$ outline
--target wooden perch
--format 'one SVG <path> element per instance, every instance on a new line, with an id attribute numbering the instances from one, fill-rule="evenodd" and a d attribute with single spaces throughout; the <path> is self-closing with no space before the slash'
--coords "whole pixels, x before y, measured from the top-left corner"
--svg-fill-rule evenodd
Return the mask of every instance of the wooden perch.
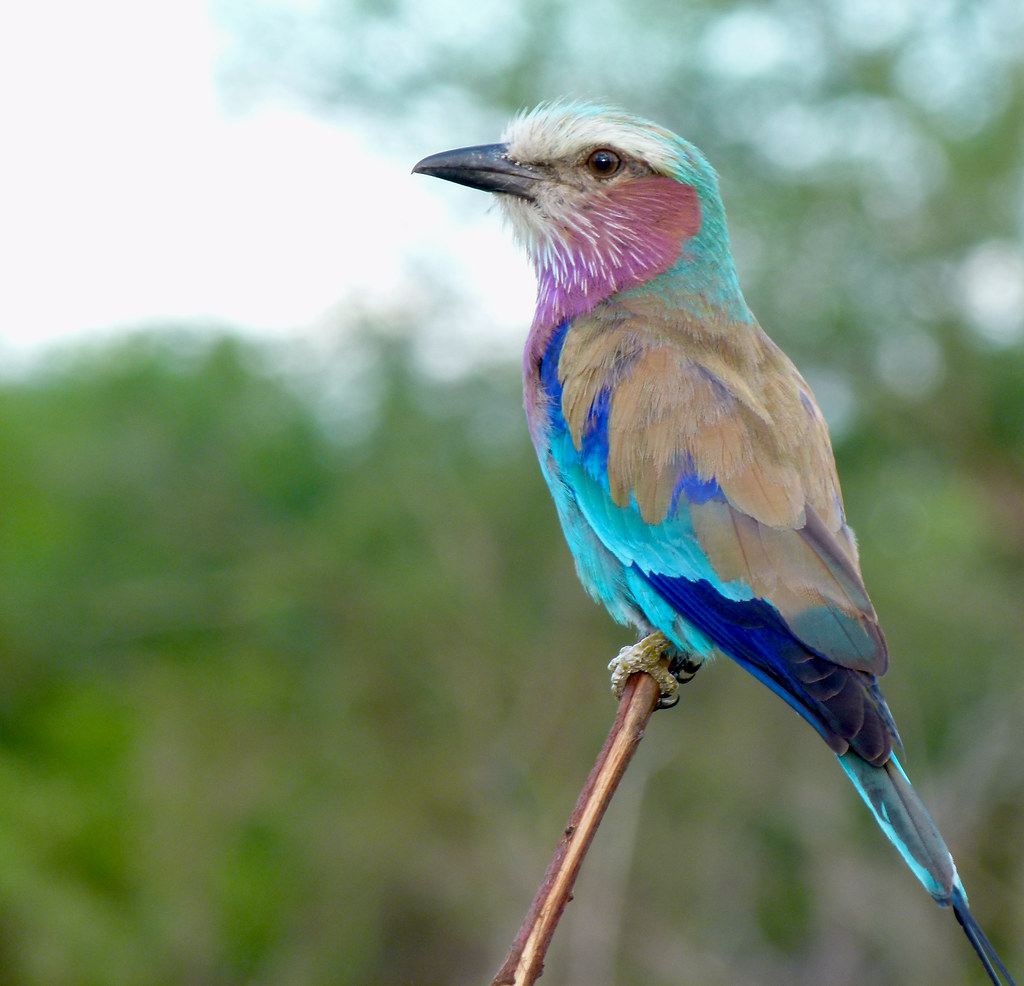
<path id="1" fill-rule="evenodd" d="M 659 701 L 661 687 L 649 674 L 641 672 L 632 674 L 624 688 L 615 721 L 581 792 L 563 835 L 526 917 L 503 965 L 490 986 L 530 986 L 541 976 L 545 956 L 556 926 L 569 899 L 582 862 L 607 807 L 644 734 L 646 726 Z"/>

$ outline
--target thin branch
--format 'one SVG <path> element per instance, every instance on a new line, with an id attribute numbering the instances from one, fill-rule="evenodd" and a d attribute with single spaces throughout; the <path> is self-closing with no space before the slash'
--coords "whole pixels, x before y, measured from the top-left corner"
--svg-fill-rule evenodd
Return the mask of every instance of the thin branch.
<path id="1" fill-rule="evenodd" d="M 531 986 L 541 975 L 546 952 L 560 917 L 569 900 L 581 865 L 599 824 L 624 773 L 643 736 L 647 724 L 659 701 L 660 686 L 649 674 L 641 672 L 630 676 L 623 691 L 615 721 L 581 792 L 563 835 L 526 917 L 503 965 L 490 986 Z"/>

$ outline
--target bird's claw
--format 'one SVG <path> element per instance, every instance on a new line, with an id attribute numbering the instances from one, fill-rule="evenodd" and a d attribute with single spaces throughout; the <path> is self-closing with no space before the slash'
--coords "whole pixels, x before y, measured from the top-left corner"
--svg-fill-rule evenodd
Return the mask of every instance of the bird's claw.
<path id="1" fill-rule="evenodd" d="M 669 670 L 678 684 L 686 684 L 694 677 L 703 664 L 703 660 L 695 660 L 688 656 L 683 654 L 678 654 L 669 665 Z"/>
<path id="2" fill-rule="evenodd" d="M 666 636 L 659 631 L 649 635 L 633 645 L 622 648 L 617 656 L 607 665 L 611 673 L 611 691 L 620 699 L 627 682 L 634 673 L 643 672 L 654 678 L 660 689 L 659 709 L 670 708 L 678 702 L 677 688 L 680 681 L 688 681 L 696 670 L 688 663 L 680 666 L 687 672 L 686 678 L 678 678 L 674 668 L 670 670 L 666 660 L 666 654 L 673 646 Z"/>

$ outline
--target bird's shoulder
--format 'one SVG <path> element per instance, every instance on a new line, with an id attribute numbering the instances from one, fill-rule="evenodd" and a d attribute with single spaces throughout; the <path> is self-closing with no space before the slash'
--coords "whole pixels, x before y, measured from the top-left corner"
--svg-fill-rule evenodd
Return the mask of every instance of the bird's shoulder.
<path id="1" fill-rule="evenodd" d="M 822 517 L 829 529 L 838 529 L 842 512 L 841 496 L 827 427 L 808 386 L 789 360 L 755 323 L 678 312 L 656 315 L 633 303 L 605 307 L 571 323 L 561 343 L 558 364 L 561 411 L 577 450 L 595 439 L 607 444 L 608 491 L 619 506 L 634 502 L 648 524 L 662 521 L 679 497 L 680 484 L 715 482 L 730 503 L 757 522 L 776 528 L 800 528 L 808 504 Z"/>

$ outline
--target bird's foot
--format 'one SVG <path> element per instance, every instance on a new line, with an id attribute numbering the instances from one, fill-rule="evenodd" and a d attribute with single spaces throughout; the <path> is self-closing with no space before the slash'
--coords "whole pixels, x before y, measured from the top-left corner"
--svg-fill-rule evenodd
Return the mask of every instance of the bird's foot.
<path id="1" fill-rule="evenodd" d="M 684 659 L 675 658 L 669 664 L 668 655 L 676 649 L 663 633 L 656 631 L 630 646 L 622 648 L 616 658 L 611 661 L 608 667 L 611 672 L 611 688 L 616 697 L 621 697 L 630 676 L 639 672 L 647 673 L 658 683 L 661 693 L 658 708 L 670 708 L 678 702 L 677 688 L 679 684 L 690 680 L 699 667 Z"/>
<path id="2" fill-rule="evenodd" d="M 686 684 L 694 677 L 703 664 L 703 660 L 685 654 L 677 653 L 669 665 L 669 670 L 679 684 Z"/>

